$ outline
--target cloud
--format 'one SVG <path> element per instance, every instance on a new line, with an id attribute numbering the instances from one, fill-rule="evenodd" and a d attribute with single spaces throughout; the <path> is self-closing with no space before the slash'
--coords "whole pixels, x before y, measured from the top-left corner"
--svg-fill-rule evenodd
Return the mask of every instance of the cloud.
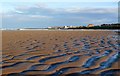
<path id="1" fill-rule="evenodd" d="M 27 7 L 19 7 L 15 8 L 15 10 L 4 15 L 3 16 L 3 25 L 4 27 L 8 26 L 13 27 L 43 27 L 53 26 L 58 25 L 56 26 L 63 25 L 86 25 L 91 23 L 96 24 L 109 23 L 113 23 L 118 21 L 117 18 L 117 8 L 80 8 L 76 7 L 72 8 L 50 8 L 46 5 L 39 4 L 39 6 L 37 3 L 37 5 L 30 7 L 31 6 Z"/>
<path id="2" fill-rule="evenodd" d="M 21 14 L 30 15 L 28 14 L 32 15 L 30 14 L 39 15 L 53 15 L 68 14 L 77 14 L 77 15 L 82 13 L 91 14 L 95 14 L 93 13 L 98 14 L 107 14 L 105 13 L 111 14 L 109 13 L 113 14 L 117 14 L 116 13 L 118 9 L 119 8 L 80 8 L 76 7 L 72 8 L 58 8 L 54 9 L 46 7 L 45 5 L 39 4 L 40 5 L 36 4 L 38 5 L 31 7 L 20 7 L 15 9 L 15 13 L 17 14 Z"/>
<path id="3" fill-rule="evenodd" d="M 16 8 L 14 14 L 18 14 L 31 15 L 49 15 L 55 12 L 55 10 L 44 6 L 39 4 L 40 5 L 37 4 L 36 6 L 28 7 L 22 7 Z M 19 11 L 19 12 L 18 13 L 18 11 Z M 22 13 L 19 13 L 20 12 Z"/>

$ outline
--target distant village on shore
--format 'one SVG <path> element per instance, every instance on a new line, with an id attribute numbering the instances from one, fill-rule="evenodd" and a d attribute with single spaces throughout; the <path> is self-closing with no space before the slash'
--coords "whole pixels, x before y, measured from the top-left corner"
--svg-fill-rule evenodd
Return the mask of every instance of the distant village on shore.
<path id="1" fill-rule="evenodd" d="M 99 25 L 89 24 L 86 26 L 81 26 L 83 25 L 77 26 L 71 26 L 73 25 L 69 26 L 56 26 L 44 28 L 25 28 L 15 29 L 18 30 L 65 30 L 69 29 L 67 30 L 72 29 L 104 29 L 102 30 L 107 29 L 120 29 L 120 23 L 115 23 L 113 24 L 103 24 Z M 11 29 L 2 29 L 5 30 L 13 30 Z"/>
<path id="2" fill-rule="evenodd" d="M 81 26 L 83 25 L 79 26 L 71 26 L 73 25 L 69 26 L 59 26 L 49 27 L 46 29 L 120 29 L 120 24 L 118 23 L 114 24 L 104 24 L 95 26 L 94 24 L 88 24 L 88 26 Z"/>

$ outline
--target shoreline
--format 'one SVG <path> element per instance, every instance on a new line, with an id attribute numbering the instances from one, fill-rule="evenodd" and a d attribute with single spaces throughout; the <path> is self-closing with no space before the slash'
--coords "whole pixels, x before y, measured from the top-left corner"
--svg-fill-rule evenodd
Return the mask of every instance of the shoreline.
<path id="1" fill-rule="evenodd" d="M 19 30 L 1 30 L 0 28 L 0 31 L 120 31 L 120 30 L 116 30 L 104 29 L 106 30 L 102 29 L 95 29 L 97 30 L 93 29 L 81 29 L 75 30 L 77 29 L 73 30 L 75 29 L 62 29 L 58 30 L 60 29 L 54 30 L 44 29 L 46 30 L 42 29 L 37 30 L 35 29 L 31 29 Z"/>

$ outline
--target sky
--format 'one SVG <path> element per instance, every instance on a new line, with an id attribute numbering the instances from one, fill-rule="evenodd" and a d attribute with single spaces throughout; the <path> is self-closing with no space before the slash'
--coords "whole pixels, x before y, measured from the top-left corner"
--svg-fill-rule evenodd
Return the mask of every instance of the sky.
<path id="1" fill-rule="evenodd" d="M 2 28 L 43 28 L 53 26 L 65 26 L 65 25 L 69 26 L 73 25 L 74 26 L 79 26 L 81 25 L 86 26 L 89 24 L 93 24 L 97 25 L 107 23 L 117 23 L 118 21 L 118 1 L 116 0 L 102 0 L 97 1 L 93 0 L 88 2 L 87 0 L 84 0 L 84 2 L 79 0 L 72 0 L 70 1 L 66 0 L 62 1 L 64 0 L 59 1 L 55 0 L 28 0 L 30 1 L 24 0 L 19 1 L 15 0 L 10 0 L 12 1 L 6 0 L 2 0 L 0 4 L 0 9 L 3 9 L 1 10 L 0 11 L 0 15 Z"/>

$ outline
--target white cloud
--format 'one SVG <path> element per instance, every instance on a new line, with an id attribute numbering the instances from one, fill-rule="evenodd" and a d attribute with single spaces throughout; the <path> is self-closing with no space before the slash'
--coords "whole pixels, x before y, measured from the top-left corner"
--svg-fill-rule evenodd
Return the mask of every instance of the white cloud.
<path id="1" fill-rule="evenodd" d="M 64 10 L 69 13 L 99 13 L 97 14 L 101 13 L 100 14 L 104 13 L 102 14 L 107 13 L 117 13 L 118 12 L 118 8 L 68 8 Z"/>
<path id="2" fill-rule="evenodd" d="M 15 9 L 15 11 L 8 13 L 4 14 L 3 19 L 4 26 L 9 25 L 9 24 L 13 25 L 17 27 L 18 25 L 26 25 L 24 26 L 30 25 L 34 26 L 36 25 L 40 25 L 40 27 L 44 27 L 48 26 L 59 25 L 86 25 L 90 23 L 96 24 L 109 23 L 117 22 L 117 8 L 80 8 L 76 7 L 68 8 L 57 8 L 55 9 L 49 8 L 45 5 L 39 4 L 41 5 L 37 5 L 32 7 L 20 7 Z M 19 26 L 21 27 L 23 26 Z"/>

